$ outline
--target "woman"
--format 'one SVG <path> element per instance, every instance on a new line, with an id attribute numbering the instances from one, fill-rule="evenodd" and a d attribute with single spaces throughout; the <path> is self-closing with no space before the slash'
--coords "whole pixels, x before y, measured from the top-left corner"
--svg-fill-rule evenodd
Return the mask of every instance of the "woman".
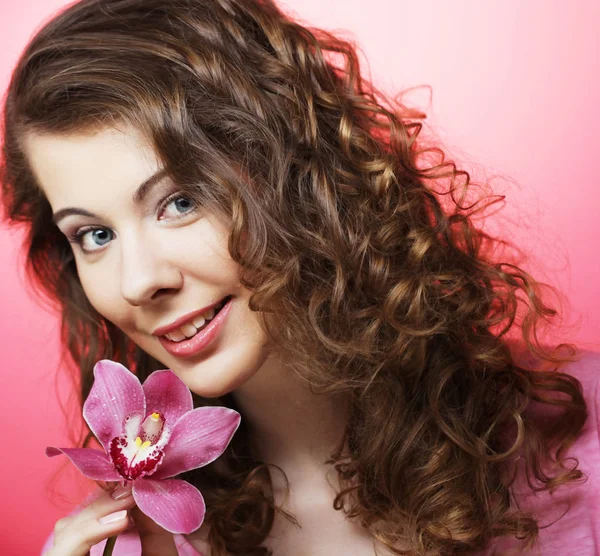
<path id="1" fill-rule="evenodd" d="M 542 301 L 540 285 L 523 270 L 493 252 L 502 242 L 478 230 L 471 221 L 479 203 L 465 197 L 470 176 L 449 162 L 426 166 L 419 159 L 420 114 L 388 101 L 361 76 L 352 45 L 323 31 L 309 30 L 290 20 L 269 0 L 82 0 L 52 20 L 30 42 L 13 74 L 6 100 L 2 170 L 3 197 L 9 220 L 26 224 L 29 275 L 62 309 L 62 340 L 82 375 L 82 400 L 90 393 L 93 364 L 106 357 L 125 364 L 142 380 L 155 370 L 170 367 L 194 393 L 196 405 L 226 405 L 240 411 L 243 421 L 226 452 L 217 461 L 184 477 L 202 490 L 208 510 L 202 528 L 185 539 L 168 534 L 138 512 L 126 490 L 109 488 L 91 504 L 57 523 L 49 554 L 79 555 L 129 528 L 128 514 L 136 527 L 121 538 L 140 538 L 143 554 L 279 555 L 476 554 L 543 548 L 547 553 L 594 554 L 598 520 L 590 517 L 589 505 L 598 502 L 596 483 L 580 484 L 600 458 L 592 429 L 584 428 L 588 409 L 594 411 L 597 360 L 539 345 L 536 334 L 539 319 L 557 313 Z M 563 504 L 571 505 L 567 515 L 547 529 L 542 528 Z M 442 191 L 441 182 L 449 176 L 451 196 Z M 517 321 L 518 300 L 525 304 L 525 316 Z M 114 553 L 127 554 L 124 541 Z M 580 467 L 568 457 L 582 456 Z"/>

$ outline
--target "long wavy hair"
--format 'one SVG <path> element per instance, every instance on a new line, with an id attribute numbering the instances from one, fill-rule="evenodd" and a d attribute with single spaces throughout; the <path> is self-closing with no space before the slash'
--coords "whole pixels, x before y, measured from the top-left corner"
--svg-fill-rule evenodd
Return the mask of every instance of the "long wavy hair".
<path id="1" fill-rule="evenodd" d="M 58 304 L 62 318 L 62 339 L 81 376 L 81 403 L 91 390 L 93 364 L 106 357 L 125 364 L 142 379 L 162 366 L 92 308 L 80 284 L 70 245 L 51 220 L 51 209 L 32 174 L 21 144 L 25 134 L 89 132 L 126 122 L 143 131 L 174 179 L 197 203 L 225 217 L 230 227 L 228 250 L 241 269 L 241 283 L 253 292 L 249 304 L 274 342 L 293 357 L 292 371 L 306 378 L 317 393 L 347 395 L 351 409 L 342 444 L 332 447 L 331 460 L 342 485 L 332 505 L 358 522 L 395 554 L 468 554 L 484 548 L 494 536 L 513 535 L 533 545 L 539 532 L 536 516 L 519 508 L 511 489 L 519 455 L 524 460 L 531 489 L 549 490 L 586 477 L 576 466 L 566 464 L 565 452 L 580 433 L 587 415 L 579 381 L 558 369 L 576 358 L 573 344 L 545 348 L 537 338 L 540 321 L 548 322 L 559 313 L 542 300 L 542 286 L 501 250 L 510 244 L 477 228 L 473 217 L 504 197 L 491 195 L 472 201 L 470 175 L 445 158 L 443 149 L 419 136 L 426 115 L 382 94 L 361 73 L 355 44 L 327 31 L 300 25 L 269 0 L 82 0 L 54 17 L 30 41 L 14 70 L 4 105 L 1 181 L 7 220 L 26 227 L 27 275 L 40 292 Z M 252 456 L 247 430 L 242 424 L 222 458 L 185 476 L 202 490 L 206 503 L 212 555 L 269 555 L 265 546 L 276 513 L 269 466 Z M 555 410 L 551 426 L 543 426 L 526 410 L 533 400 Z M 519 362 L 508 338 L 518 339 L 532 363 Z M 196 404 L 236 405 L 229 393 L 216 401 L 194 397 Z"/>

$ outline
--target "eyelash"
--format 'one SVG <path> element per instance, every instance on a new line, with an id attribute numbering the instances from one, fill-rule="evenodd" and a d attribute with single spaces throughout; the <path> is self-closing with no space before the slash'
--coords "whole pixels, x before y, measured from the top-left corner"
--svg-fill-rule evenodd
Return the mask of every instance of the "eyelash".
<path id="1" fill-rule="evenodd" d="M 99 226 L 89 226 L 80 228 L 74 233 L 69 236 L 69 241 L 79 246 L 82 251 L 91 253 L 96 251 L 84 250 L 82 246 L 84 236 L 89 233 L 96 230 L 103 230 L 106 228 Z M 166 197 L 160 204 L 158 210 L 159 214 L 172 202 L 181 198 L 186 200 L 193 201 L 191 199 L 180 191 L 177 192 Z M 194 212 L 197 207 L 192 207 L 189 211 L 179 216 L 173 217 L 176 219 L 185 217 Z"/>

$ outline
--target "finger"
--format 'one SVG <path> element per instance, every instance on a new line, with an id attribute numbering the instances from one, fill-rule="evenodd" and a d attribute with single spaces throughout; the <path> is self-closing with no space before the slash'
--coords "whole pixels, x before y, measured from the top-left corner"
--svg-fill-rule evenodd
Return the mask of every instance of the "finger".
<path id="1" fill-rule="evenodd" d="M 120 500 L 113 500 L 108 493 L 103 493 L 100 497 L 76 515 L 59 520 L 55 526 L 54 548 L 55 552 L 50 553 L 62 556 L 86 555 L 90 548 L 94 545 L 111 536 L 117 535 L 130 527 L 128 512 L 135 504 L 134 498 L 130 496 Z"/>
<path id="2" fill-rule="evenodd" d="M 92 518 L 83 521 L 73 520 L 55 536 L 53 549 L 45 556 L 84 556 L 90 551 L 91 547 L 110 537 L 117 535 L 129 528 L 128 510 L 124 508 L 115 509 L 123 506 L 123 502 L 116 502 L 113 511 L 109 512 L 104 515 L 99 515 L 97 519 Z"/>
<path id="3" fill-rule="evenodd" d="M 178 552 L 174 540 L 173 534 L 167 531 L 154 522 L 153 520 L 144 514 L 135 506 L 131 511 L 131 516 L 136 526 L 140 538 L 142 549 L 142 556 L 178 556 Z"/>
<path id="4" fill-rule="evenodd" d="M 110 491 L 104 491 L 97 496 L 94 500 L 77 514 L 74 518 L 81 522 L 91 519 L 97 519 L 110 513 L 122 509 L 132 507 L 134 504 L 131 492 L 131 487 L 118 487 Z M 116 495 L 117 499 L 114 498 Z"/>
<path id="5" fill-rule="evenodd" d="M 54 530 L 54 535 L 55 537 L 64 529 L 74 520 L 73 516 L 69 517 L 65 517 L 60 519 L 55 523 Z"/>

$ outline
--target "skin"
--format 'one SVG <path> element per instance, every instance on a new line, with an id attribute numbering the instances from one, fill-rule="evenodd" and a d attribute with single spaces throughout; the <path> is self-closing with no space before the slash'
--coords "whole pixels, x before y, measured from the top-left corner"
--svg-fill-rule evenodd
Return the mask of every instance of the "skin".
<path id="1" fill-rule="evenodd" d="M 93 226 L 99 230 L 87 232 L 81 245 L 72 244 L 79 277 L 87 297 L 97 311 L 116 325 L 145 351 L 172 369 L 194 392 L 206 397 L 216 397 L 231 391 L 254 375 L 268 355 L 267 339 L 247 305 L 250 293 L 239 285 L 236 266 L 226 250 L 227 229 L 214 216 L 194 207 L 188 198 L 175 199 L 162 209 L 158 206 L 164 198 L 178 191 L 177 185 L 167 178 L 155 185 L 142 204 L 136 206 L 131 198 L 137 186 L 162 167 L 153 151 L 134 130 L 109 129 L 93 135 L 53 136 L 29 136 L 26 142 L 26 151 L 34 172 L 54 212 L 69 207 L 84 208 L 98 217 L 68 215 L 56 223 L 68 237 L 82 228 Z M 235 299 L 224 329 L 209 351 L 190 358 L 179 358 L 168 353 L 151 332 L 183 315 L 218 301 L 227 295 L 234 295 Z"/>
<path id="2" fill-rule="evenodd" d="M 158 526 L 137 509 L 129 487 L 125 493 L 121 490 L 117 489 L 110 492 L 104 492 L 89 505 L 75 515 L 62 518 L 55 524 L 54 533 L 54 546 L 44 556 L 84 556 L 88 554 L 92 546 L 112 536 L 116 536 L 130 528 L 132 520 L 139 532 L 143 556 L 178 556 L 178 552 L 172 537 L 168 532 Z M 109 523 L 102 523 L 102 519 L 124 510 L 128 513 L 124 516 L 117 519 L 111 519 Z M 112 494 L 119 492 L 121 497 L 117 500 L 113 499 Z"/>
<path id="3" fill-rule="evenodd" d="M 333 545 L 343 554 L 373 554 L 371 540 L 350 526 L 341 513 L 331 507 L 337 485 L 333 471 L 324 463 L 345 428 L 347 408 L 343 400 L 314 396 L 307 384 L 285 370 L 285 357 L 271 346 L 254 313 L 248 307 L 250 292 L 239 284 L 237 264 L 230 258 L 227 248 L 227 227 L 214 215 L 195 207 L 189 199 L 172 197 L 179 189 L 167 178 L 157 183 L 140 205 L 133 202 L 133 194 L 139 185 L 162 168 L 152 146 L 133 128 L 124 127 L 67 135 L 27 135 L 23 145 L 33 172 L 54 213 L 72 207 L 88 211 L 95 216 L 71 214 L 57 221 L 57 226 L 68 238 L 89 227 L 99 231 L 87 231 L 80 245 L 71 241 L 79 278 L 90 303 L 104 317 L 115 324 L 139 346 L 177 374 L 194 393 L 211 398 L 232 392 L 252 435 L 256 456 L 283 469 L 290 481 L 291 495 L 284 500 L 284 482 L 274 476 L 275 501 L 296 514 L 303 526 L 302 538 L 284 522 L 275 521 L 278 548 L 293 556 L 298 546 L 320 545 L 327 529 L 327 554 L 334 556 Z M 183 315 L 216 302 L 227 295 L 234 295 L 232 309 L 218 338 L 209 349 L 190 359 L 169 355 L 151 332 Z M 122 508 L 105 495 L 101 504 L 94 503 L 75 516 L 60 521 L 56 532 L 57 554 L 73 556 L 86 553 L 92 545 L 127 528 L 127 521 L 98 529 L 97 518 Z M 171 536 L 138 512 L 131 501 L 128 507 L 140 533 L 144 556 L 177 554 Z M 203 529 L 188 537 L 198 548 L 205 549 Z"/>
<path id="4" fill-rule="evenodd" d="M 100 523 L 100 519 L 111 514 L 124 510 L 130 511 L 134 504 L 132 496 L 127 496 L 119 500 L 113 500 L 108 492 L 104 492 L 94 502 L 75 515 L 64 518 L 56 522 L 54 530 L 54 547 L 49 551 L 44 556 L 58 556 L 66 554 L 72 556 L 79 555 L 83 556 L 90 550 L 91 546 L 111 536 L 117 535 L 127 529 L 130 525 L 127 516 L 107 524 Z"/>

